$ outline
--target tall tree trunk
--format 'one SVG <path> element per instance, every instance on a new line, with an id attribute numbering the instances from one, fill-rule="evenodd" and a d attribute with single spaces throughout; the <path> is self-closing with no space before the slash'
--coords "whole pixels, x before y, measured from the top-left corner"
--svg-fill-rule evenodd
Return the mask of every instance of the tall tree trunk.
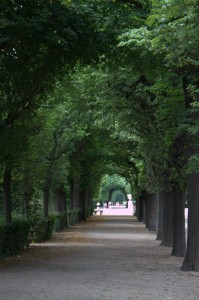
<path id="1" fill-rule="evenodd" d="M 152 195 L 148 195 L 146 201 L 146 227 L 151 231 L 155 231 L 157 230 L 158 214 L 158 194 L 154 194 Z"/>
<path id="2" fill-rule="evenodd" d="M 28 216 L 29 212 L 28 213 L 28 208 L 30 200 L 30 194 L 27 188 L 24 193 L 24 205 L 23 214 L 27 216 Z"/>
<path id="3" fill-rule="evenodd" d="M 138 221 L 141 222 L 143 221 L 143 201 L 144 201 L 142 197 L 143 196 L 139 196 L 139 197 L 136 202 L 136 206 L 137 216 Z"/>
<path id="4" fill-rule="evenodd" d="M 43 196 L 43 209 L 44 217 L 47 218 L 49 217 L 49 211 L 50 195 L 50 189 L 46 187 L 45 189 L 44 187 Z"/>
<path id="5" fill-rule="evenodd" d="M 67 206 L 66 195 L 65 191 L 62 191 L 62 211 L 67 211 Z"/>
<path id="6" fill-rule="evenodd" d="M 75 182 L 74 184 L 74 179 L 71 179 L 70 184 L 70 208 L 73 209 L 74 209 L 75 205 L 75 201 L 74 192 L 75 188 L 74 187 Z"/>
<path id="7" fill-rule="evenodd" d="M 199 272 L 199 174 L 198 170 L 188 175 L 187 187 L 188 191 L 188 229 L 187 248 L 187 252 L 181 269 L 184 271 L 195 271 Z M 193 99 L 189 89 L 190 82 L 188 77 L 184 76 L 183 81 L 183 87 L 186 107 L 188 111 L 188 115 L 190 122 L 190 127 L 194 122 L 198 122 L 199 114 L 198 110 L 193 110 L 191 106 L 192 102 L 197 99 Z M 193 155 L 198 156 L 199 152 L 198 148 L 199 138 L 199 132 L 195 133 L 197 134 L 187 135 L 187 143 L 188 147 L 187 156 L 188 161 Z M 196 78 L 195 86 L 197 83 L 197 88 L 199 87 L 198 80 L 198 75 L 197 73 Z M 191 77 L 193 79 L 193 73 Z"/>
<path id="8" fill-rule="evenodd" d="M 85 208 L 89 209 L 89 215 L 88 213 L 86 217 L 90 217 L 93 213 L 92 208 L 93 210 L 93 204 L 91 200 L 91 193 L 88 188 L 86 188 L 85 195 Z"/>
<path id="9" fill-rule="evenodd" d="M 54 206 L 56 211 L 60 213 L 62 213 L 63 209 L 63 194 L 62 190 L 58 189 L 56 189 L 54 193 Z"/>
<path id="10" fill-rule="evenodd" d="M 159 194 L 158 203 L 158 221 L 157 236 L 157 240 L 160 240 L 161 241 L 163 237 L 163 199 L 161 191 Z"/>
<path id="11" fill-rule="evenodd" d="M 195 271 L 199 272 L 199 173 L 193 173 L 189 175 L 188 182 L 188 230 L 187 251 L 186 255 L 181 269 L 184 271 Z"/>
<path id="12" fill-rule="evenodd" d="M 145 217 L 146 222 L 145 225 L 146 223 L 146 228 L 149 228 L 149 212 L 150 210 L 149 205 L 150 207 L 149 199 L 149 195 L 146 195 L 144 201 L 145 199 L 145 213 L 146 219 Z"/>
<path id="13" fill-rule="evenodd" d="M 80 203 L 79 205 L 80 205 L 81 216 L 81 220 L 84 220 L 85 222 L 86 218 L 86 202 L 85 204 L 86 200 L 86 192 L 87 191 L 83 190 L 81 192 L 80 190 L 80 195 L 79 199 Z"/>
<path id="14" fill-rule="evenodd" d="M 87 202 L 87 207 L 91 209 L 89 210 L 94 210 L 94 208 L 92 198 L 92 194 L 87 188 L 87 199 L 86 204 Z M 91 214 L 92 216 L 93 211 Z"/>
<path id="15" fill-rule="evenodd" d="M 62 221 L 60 222 L 59 222 L 57 227 L 56 230 L 59 231 L 63 230 L 68 227 L 68 218 L 67 214 L 66 199 L 66 195 L 62 188 L 57 188 L 54 192 L 54 207 L 55 211 L 61 214 L 62 213 L 64 213 L 60 220 Z"/>
<path id="16" fill-rule="evenodd" d="M 79 190 L 78 179 L 76 178 L 72 178 L 71 180 L 70 193 L 70 197 L 71 209 L 73 209 L 78 208 L 79 204 Z"/>
<path id="17" fill-rule="evenodd" d="M 173 245 L 173 192 L 162 192 L 161 195 L 163 202 L 163 226 L 162 237 L 162 241 L 160 245 L 163 246 L 172 247 Z"/>
<path id="18" fill-rule="evenodd" d="M 139 196 L 136 200 L 135 205 L 135 211 L 134 216 L 138 217 L 137 218 L 138 220 L 139 210 L 140 203 L 139 200 Z"/>
<path id="19" fill-rule="evenodd" d="M 3 181 L 3 192 L 4 210 L 4 216 L 6 223 L 10 223 L 12 221 L 11 210 L 11 169 L 5 166 Z"/>
<path id="20" fill-rule="evenodd" d="M 27 216 L 29 215 L 29 204 L 33 194 L 33 191 L 32 184 L 30 184 L 31 180 L 30 182 L 30 175 L 31 171 L 27 166 L 24 171 L 24 184 L 23 182 L 24 188 L 24 197 L 23 210 L 23 214 Z"/>
<path id="21" fill-rule="evenodd" d="M 142 199 L 142 208 L 143 216 L 143 220 L 142 220 L 145 225 L 146 223 L 146 200 L 147 202 L 146 196 L 143 196 Z"/>
<path id="22" fill-rule="evenodd" d="M 50 193 L 52 178 L 51 170 L 52 166 L 52 164 L 51 163 L 48 167 L 46 174 L 45 183 L 44 181 L 43 190 L 43 214 L 45 218 L 48 218 L 49 216 L 49 211 L 50 197 Z"/>
<path id="23" fill-rule="evenodd" d="M 174 200 L 173 198 L 174 211 L 174 215 L 173 213 L 174 218 L 173 223 L 173 246 L 172 255 L 179 257 L 184 257 L 186 253 L 185 229 L 185 216 L 184 212 L 185 208 L 185 192 L 180 190 L 176 187 L 174 187 L 173 190 Z"/>

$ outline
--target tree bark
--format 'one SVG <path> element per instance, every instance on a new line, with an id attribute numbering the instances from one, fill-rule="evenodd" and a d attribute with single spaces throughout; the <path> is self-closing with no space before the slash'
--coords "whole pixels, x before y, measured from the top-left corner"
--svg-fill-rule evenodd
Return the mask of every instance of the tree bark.
<path id="1" fill-rule="evenodd" d="M 55 210 L 60 213 L 62 213 L 63 209 L 63 194 L 62 190 L 58 189 L 56 189 L 54 195 L 54 202 Z"/>
<path id="2" fill-rule="evenodd" d="M 149 230 L 150 231 L 155 231 L 157 230 L 158 214 L 158 194 L 154 194 L 152 195 L 148 195 L 146 199 L 146 226 Z"/>
<path id="3" fill-rule="evenodd" d="M 86 195 L 86 206 L 91 210 L 92 209 L 93 210 L 94 209 L 93 204 L 92 198 L 92 194 L 87 188 Z M 89 215 L 92 215 L 92 211 L 91 214 Z"/>
<path id="4" fill-rule="evenodd" d="M 173 245 L 173 192 L 162 192 L 161 195 L 163 202 L 163 226 L 162 237 L 162 241 L 160 245 L 163 246 L 172 247 Z"/>
<path id="5" fill-rule="evenodd" d="M 79 187 L 77 178 L 73 178 L 71 181 L 70 197 L 71 209 L 73 209 L 78 208 L 79 204 Z"/>
<path id="6" fill-rule="evenodd" d="M 137 200 L 136 203 L 138 204 L 136 205 L 137 217 L 138 221 L 141 222 L 143 221 L 143 201 L 144 201 L 141 195 Z"/>
<path id="7" fill-rule="evenodd" d="M 139 201 L 139 197 L 138 197 L 135 203 L 135 211 L 134 216 L 138 217 L 137 218 L 138 221 L 139 210 L 140 202 Z"/>
<path id="8" fill-rule="evenodd" d="M 43 192 L 43 209 L 44 217 L 47 218 L 49 217 L 49 210 L 50 194 L 50 189 L 46 187 Z"/>
<path id="9" fill-rule="evenodd" d="M 86 218 L 86 202 L 85 204 L 86 200 L 86 191 L 83 190 L 80 192 L 79 203 L 80 201 L 79 205 L 81 213 L 81 220 L 84 220 L 85 222 Z"/>
<path id="10" fill-rule="evenodd" d="M 195 271 L 199 272 L 199 174 L 198 170 L 193 170 L 191 174 L 188 175 L 187 185 L 188 193 L 188 229 L 187 248 L 187 252 L 181 269 L 184 271 Z M 198 122 L 199 114 L 198 110 L 194 111 L 192 105 L 191 107 L 192 102 L 197 100 L 199 98 L 193 99 L 192 95 L 189 90 L 190 83 L 190 79 L 185 75 L 183 79 L 183 88 L 185 100 L 185 104 L 188 112 L 188 116 L 191 127 L 194 122 Z M 196 134 L 187 135 L 187 146 L 188 144 L 187 152 L 187 162 L 193 155 L 198 156 L 199 152 L 198 145 L 199 138 L 199 134 L 197 131 Z M 199 86 L 198 77 L 198 71 L 196 68 L 195 72 L 195 79 L 196 77 L 195 85 Z M 193 80 L 193 72 L 191 75 L 191 80 Z"/>
<path id="11" fill-rule="evenodd" d="M 73 209 L 74 209 L 75 204 L 74 195 L 74 179 L 71 179 L 70 184 L 70 208 Z"/>
<path id="12" fill-rule="evenodd" d="M 158 240 L 162 241 L 163 235 L 163 199 L 161 191 L 159 194 L 158 203 L 158 220 L 157 235 L 157 240 Z"/>
<path id="13" fill-rule="evenodd" d="M 3 192 L 4 210 L 4 214 L 5 222 L 7 223 L 11 223 L 12 219 L 11 210 L 11 169 L 5 167 L 3 180 Z"/>
<path id="14" fill-rule="evenodd" d="M 184 212 L 185 208 L 185 192 L 174 186 L 173 190 L 174 200 L 173 198 L 174 211 L 174 215 L 173 213 L 174 218 L 173 223 L 173 246 L 172 255 L 175 256 L 180 257 L 184 257 L 186 253 L 185 229 L 185 216 Z"/>
<path id="15" fill-rule="evenodd" d="M 67 211 L 67 206 L 66 195 L 65 191 L 62 191 L 62 211 Z"/>
<path id="16" fill-rule="evenodd" d="M 149 201 L 149 195 L 147 195 L 147 197 L 146 195 L 144 199 L 145 203 L 145 221 L 146 227 L 148 230 L 149 226 L 149 204 L 150 206 Z"/>
<path id="17" fill-rule="evenodd" d="M 143 216 L 142 214 L 142 220 L 145 225 L 146 223 L 146 196 L 143 196 L 142 199 L 142 212 Z"/>
<path id="18" fill-rule="evenodd" d="M 23 214 L 27 216 L 28 216 L 29 213 L 28 210 L 30 199 L 30 194 L 27 188 L 24 193 L 24 205 Z"/>
<path id="19" fill-rule="evenodd" d="M 189 175 L 188 180 L 188 230 L 187 251 L 183 264 L 181 269 L 184 271 L 195 271 L 199 272 L 199 173 L 193 173 Z"/>

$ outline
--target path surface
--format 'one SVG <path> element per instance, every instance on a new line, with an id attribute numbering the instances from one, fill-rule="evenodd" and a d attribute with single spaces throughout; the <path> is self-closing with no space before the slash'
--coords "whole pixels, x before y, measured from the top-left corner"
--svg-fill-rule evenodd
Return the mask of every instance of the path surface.
<path id="1" fill-rule="evenodd" d="M 53 239 L 48 243 L 32 246 L 30 250 L 20 257 L 8 259 L 0 264 L 0 300 L 68 300 L 109 300 L 113 299 L 120 300 L 132 299 L 145 300 L 162 300 L 166 299 L 187 300 L 199 300 L 199 273 L 185 272 L 179 271 L 183 260 L 170 256 L 171 248 L 159 247 L 159 242 L 155 240 L 155 235 L 147 231 L 142 224 L 137 222 L 133 217 L 101 217 L 93 216 L 88 221 L 72 227 L 67 232 L 55 234 Z"/>

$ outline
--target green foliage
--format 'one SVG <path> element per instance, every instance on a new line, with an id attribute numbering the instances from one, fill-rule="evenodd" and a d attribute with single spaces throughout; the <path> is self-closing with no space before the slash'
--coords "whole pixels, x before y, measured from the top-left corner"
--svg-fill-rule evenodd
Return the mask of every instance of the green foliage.
<path id="1" fill-rule="evenodd" d="M 194 74 L 198 73 L 197 67 L 198 31 L 197 21 L 198 17 L 198 5 L 196 1 L 157 1 L 155 0 L 151 2 L 151 10 L 147 16 L 145 24 L 138 28 L 132 28 L 119 36 L 119 46 L 124 52 L 129 53 L 135 57 L 132 61 L 132 66 L 136 73 L 139 71 L 141 75 L 142 81 L 138 80 L 131 90 L 134 97 L 133 108 L 140 109 L 132 115 L 134 122 L 131 130 L 136 130 L 140 138 L 139 143 L 139 148 L 143 155 L 144 163 L 143 173 L 141 176 L 143 184 L 142 188 L 152 192 L 162 189 L 169 189 L 171 185 L 176 184 L 182 188 L 185 184 L 186 165 L 185 158 L 185 138 L 188 130 L 197 133 L 197 123 L 189 120 L 190 113 L 187 114 L 187 95 L 193 99 L 197 94 L 197 86 Z M 189 85 L 185 87 L 183 79 L 188 77 Z M 143 123 L 147 125 L 147 131 L 144 130 Z M 142 116 L 142 107 L 146 109 Z M 138 119 L 142 126 L 137 126 Z M 128 95 L 127 101 L 132 100 Z"/>
<path id="2" fill-rule="evenodd" d="M 131 193 L 131 191 L 129 183 L 122 177 L 118 175 L 114 175 L 108 176 L 110 175 L 105 175 L 101 183 L 101 194 L 100 199 L 106 201 L 104 200 L 108 200 L 109 196 L 108 198 L 109 191 L 112 189 L 116 189 L 117 190 L 122 189 L 126 190 L 126 193 Z"/>
<path id="3" fill-rule="evenodd" d="M 74 209 L 72 210 L 68 209 L 67 211 L 68 223 L 69 226 L 76 224 L 79 222 L 79 211 L 78 209 Z"/>
<path id="4" fill-rule="evenodd" d="M 55 221 L 54 230 L 57 232 L 61 231 L 67 228 L 68 228 L 68 216 L 67 212 L 63 212 L 63 213 L 56 214 L 55 217 Z"/>
<path id="5" fill-rule="evenodd" d="M 93 209 L 94 211 L 93 207 L 88 208 L 90 207 L 86 207 L 85 212 L 85 217 L 88 218 L 93 215 Z"/>
<path id="6" fill-rule="evenodd" d="M 42 242 L 51 239 L 53 233 L 55 221 L 56 218 L 55 215 L 52 215 L 48 217 L 50 218 L 40 218 L 37 223 L 31 224 L 31 242 L 41 243 Z"/>
<path id="7" fill-rule="evenodd" d="M 29 206 L 28 215 L 30 222 L 31 226 L 30 231 L 30 239 L 31 241 L 34 240 L 34 236 L 36 228 L 37 228 L 41 218 L 41 205 L 40 201 L 36 198 L 29 202 Z"/>
<path id="8" fill-rule="evenodd" d="M 29 220 L 28 220 L 24 218 L 16 218 L 9 224 L 5 224 L 5 223 L 1 221 L 0 224 L 0 257 L 16 255 L 22 253 L 23 250 L 27 247 L 28 247 L 29 241 L 30 224 Z"/>
<path id="9" fill-rule="evenodd" d="M 13 208 L 23 212 L 24 195 L 28 195 L 29 209 L 32 227 L 32 239 L 38 229 L 38 241 L 48 237 L 49 221 L 40 219 L 40 201 L 30 208 L 37 192 L 45 188 L 51 191 L 60 188 L 70 194 L 70 180 L 76 177 L 80 192 L 88 191 L 91 198 L 98 198 L 101 185 L 103 197 L 107 198 L 107 193 L 111 186 L 121 185 L 127 187 L 128 192 L 138 196 L 141 191 L 153 192 L 170 189 L 174 184 L 184 188 L 187 169 L 185 158 L 185 136 L 197 137 L 199 131 L 198 114 L 198 49 L 199 45 L 198 22 L 199 8 L 196 0 L 169 1 L 123 1 L 118 0 L 106 1 L 83 0 L 63 1 L 1 1 L 0 23 L 2 34 L 0 42 L 0 63 L 2 68 L 0 86 L 0 128 L 1 132 L 0 161 L 4 169 L 4 161 L 12 170 L 12 184 Z M 82 211 L 68 211 L 68 224 L 73 224 L 82 219 Z M 56 215 L 56 230 L 66 227 L 66 215 Z M 198 154 L 194 153 L 188 170 L 198 170 Z M 110 176 L 115 174 L 129 183 L 120 182 L 119 177 L 113 182 L 102 182 L 105 175 Z M 198 145 L 196 137 L 195 150 Z M 41 224 L 45 227 L 43 231 Z"/>

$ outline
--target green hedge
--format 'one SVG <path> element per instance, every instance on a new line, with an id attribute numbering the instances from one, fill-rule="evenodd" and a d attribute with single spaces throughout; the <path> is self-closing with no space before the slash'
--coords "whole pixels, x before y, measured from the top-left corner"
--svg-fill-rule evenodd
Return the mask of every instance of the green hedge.
<path id="1" fill-rule="evenodd" d="M 79 210 L 77 209 L 69 210 L 68 208 L 67 212 L 68 218 L 68 225 L 70 226 L 78 223 L 79 221 Z"/>
<path id="2" fill-rule="evenodd" d="M 29 244 L 29 242 L 42 242 L 51 239 L 53 231 L 60 231 L 65 229 L 69 226 L 76 224 L 82 220 L 82 211 L 77 209 L 72 210 L 66 210 L 68 211 L 63 213 L 50 215 L 49 218 L 45 218 L 38 216 L 33 218 L 29 220 L 23 217 L 19 218 L 14 218 L 12 222 L 8 224 L 4 223 L 4 221 L 0 218 L 0 257 L 16 255 L 21 253 Z M 86 218 L 93 214 L 93 210 L 87 207 L 86 212 Z"/>
<path id="3" fill-rule="evenodd" d="M 26 248 L 24 247 L 28 247 L 29 240 L 30 224 L 29 220 L 28 220 L 24 218 L 17 218 L 19 219 L 15 219 L 10 223 L 5 223 L 1 221 L 0 224 L 0 257 L 10 256 L 19 254 Z"/>
<path id="4" fill-rule="evenodd" d="M 51 239 L 53 232 L 55 223 L 55 219 L 56 219 L 55 215 L 52 215 L 47 218 L 43 218 L 39 219 L 36 223 L 32 223 L 31 226 L 30 242 L 36 242 L 38 243 Z"/>
<path id="5" fill-rule="evenodd" d="M 56 214 L 55 217 L 55 223 L 54 230 L 57 232 L 61 231 L 67 228 L 68 228 L 68 214 L 67 212 L 63 212 L 63 213 Z"/>
<path id="6" fill-rule="evenodd" d="M 86 213 L 86 218 L 88 218 L 93 215 L 93 213 L 94 209 L 92 208 L 86 208 L 85 215 Z"/>

